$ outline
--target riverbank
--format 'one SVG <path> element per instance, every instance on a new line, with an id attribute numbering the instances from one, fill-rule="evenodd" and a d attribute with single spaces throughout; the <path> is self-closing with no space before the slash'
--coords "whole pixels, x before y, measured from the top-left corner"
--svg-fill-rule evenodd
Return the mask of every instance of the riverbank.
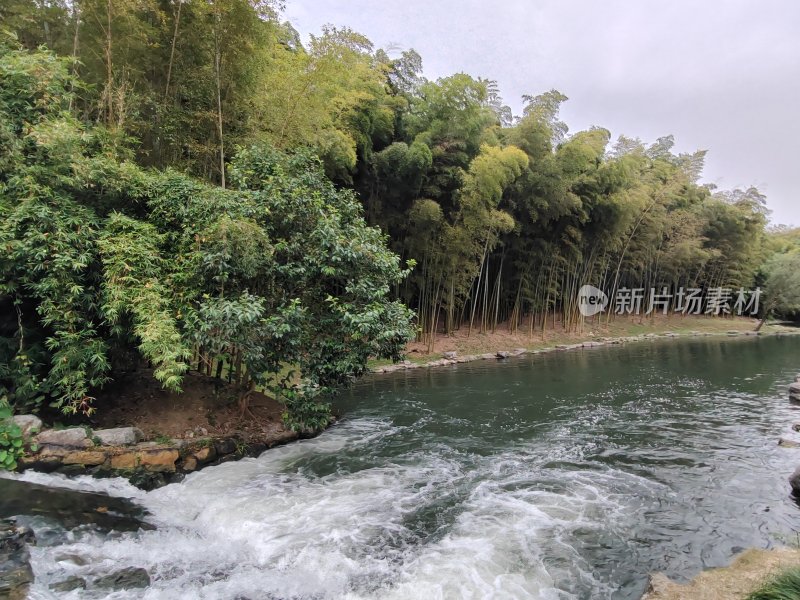
<path id="1" fill-rule="evenodd" d="M 145 490 L 180 480 L 184 475 L 209 466 L 249 456 L 257 456 L 266 449 L 296 440 L 302 436 L 285 427 L 282 418 L 283 406 L 275 399 L 260 393 L 253 393 L 246 413 L 242 411 L 231 388 L 214 379 L 195 373 L 187 374 L 182 395 L 162 390 L 147 368 L 125 374 L 97 395 L 97 416 L 87 422 L 61 423 L 54 421 L 44 435 L 37 438 L 38 450 L 20 462 L 21 468 L 72 475 L 123 476 Z M 581 332 L 546 331 L 544 336 L 512 335 L 502 331 L 488 334 L 458 332 L 438 339 L 436 345 L 441 351 L 434 354 L 423 354 L 424 348 L 418 342 L 408 346 L 408 359 L 398 364 L 372 363 L 373 373 L 388 373 L 407 369 L 440 367 L 479 360 L 493 360 L 528 354 L 573 350 L 657 339 L 715 335 L 736 336 L 755 336 L 755 320 L 742 318 L 715 318 L 690 316 L 641 320 L 637 318 L 619 318 L 607 325 L 599 321 Z M 800 334 L 800 329 L 772 324 L 764 327 L 757 335 Z M 105 442 L 104 431 L 134 430 L 124 442 Z"/>
<path id="2" fill-rule="evenodd" d="M 774 323 L 764 325 L 759 332 L 754 331 L 759 320 L 741 317 L 717 318 L 702 316 L 659 316 L 642 320 L 638 317 L 618 318 L 607 324 L 601 321 L 593 323 L 587 321 L 582 331 L 566 332 L 562 329 L 548 330 L 543 334 L 537 331 L 531 336 L 527 332 L 512 334 L 505 330 L 498 330 L 493 333 L 471 333 L 461 330 L 449 335 L 439 334 L 434 345 L 435 352 L 427 353 L 427 343 L 415 342 L 408 346 L 406 361 L 393 365 L 387 361 L 372 361 L 369 369 L 374 373 L 389 373 L 406 369 L 439 367 L 478 360 L 505 358 L 522 355 L 587 348 L 649 340 L 659 338 L 674 338 L 719 335 L 735 336 L 778 335 L 791 335 L 800 334 L 800 328 Z"/>
<path id="3" fill-rule="evenodd" d="M 285 408 L 280 402 L 262 393 L 251 392 L 246 412 L 242 411 L 237 390 L 221 381 L 195 372 L 186 373 L 183 383 L 183 392 L 179 394 L 164 390 L 152 375 L 152 371 L 144 368 L 122 374 L 113 382 L 96 393 L 94 404 L 98 411 L 92 415 L 69 418 L 57 413 L 43 416 L 44 422 L 33 416 L 18 416 L 24 429 L 33 429 L 28 438 L 33 451 L 19 461 L 19 469 L 59 473 L 70 476 L 86 474 L 97 477 L 119 476 L 128 479 L 134 486 L 148 490 L 181 480 L 187 474 L 220 463 L 258 455 L 267 449 L 299 439 L 301 435 L 285 426 L 282 417 Z"/>
<path id="4" fill-rule="evenodd" d="M 149 490 L 182 480 L 185 475 L 209 466 L 243 458 L 257 456 L 267 449 L 292 441 L 300 437 L 296 431 L 284 430 L 259 441 L 246 441 L 238 437 L 200 437 L 189 439 L 163 439 L 145 441 L 143 432 L 135 426 L 106 429 L 93 429 L 86 427 L 72 427 L 60 429 L 43 428 L 40 420 L 32 415 L 14 416 L 14 420 L 23 430 L 26 443 L 31 450 L 17 462 L 20 471 L 30 470 L 47 473 L 57 473 L 68 476 L 89 475 L 99 478 L 122 477 L 140 489 Z"/>
<path id="5" fill-rule="evenodd" d="M 670 580 L 662 574 L 652 575 L 649 590 L 641 600 L 745 600 L 749 594 L 755 591 L 771 577 L 786 568 L 795 567 L 800 564 L 800 548 L 780 548 L 773 550 L 749 549 L 736 556 L 730 566 L 704 571 L 687 584 L 680 584 Z"/>
<path id="6" fill-rule="evenodd" d="M 182 394 L 164 390 L 153 377 L 150 368 L 126 373 L 98 392 L 94 402 L 98 412 L 91 416 L 66 417 L 58 413 L 43 416 L 44 421 L 32 415 L 19 415 L 14 418 L 25 432 L 30 451 L 19 462 L 19 469 L 59 473 L 70 476 L 87 474 L 97 477 L 122 476 L 139 488 L 149 490 L 180 480 L 187 474 L 212 465 L 261 454 L 264 450 L 299 439 L 301 434 L 285 427 L 282 417 L 285 407 L 275 399 L 258 392 L 251 393 L 245 413 L 238 400 L 237 390 L 221 381 L 193 372 L 185 374 Z"/>

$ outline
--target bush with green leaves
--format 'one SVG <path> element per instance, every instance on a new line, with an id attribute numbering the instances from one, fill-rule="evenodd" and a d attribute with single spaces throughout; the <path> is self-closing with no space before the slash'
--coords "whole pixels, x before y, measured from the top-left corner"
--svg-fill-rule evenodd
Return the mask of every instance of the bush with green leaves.
<path id="1" fill-rule="evenodd" d="M 0 49 L 0 120 L 12 159 L 0 161 L 0 324 L 0 384 L 17 410 L 36 411 L 44 401 L 68 413 L 95 411 L 94 394 L 118 372 L 146 363 L 164 388 L 179 393 L 184 374 L 191 368 L 228 381 L 239 394 L 244 414 L 249 396 L 258 388 L 285 401 L 287 425 L 299 430 L 320 428 L 330 420 L 329 392 L 365 372 L 369 356 L 398 359 L 413 333 L 412 313 L 389 293 L 408 275 L 378 229 L 367 226 L 356 194 L 332 185 L 319 158 L 305 151 L 285 153 L 264 145 L 240 149 L 229 170 L 231 185 L 225 190 L 177 172 L 144 170 L 130 160 L 130 140 L 100 126 L 81 123 L 69 111 L 70 92 L 82 85 L 70 75 L 67 63 L 49 53 Z"/>
<path id="2" fill-rule="evenodd" d="M 10 420 L 14 413 L 4 397 L 0 397 L 0 470 L 15 470 L 17 467 L 17 461 L 24 455 L 25 451 L 22 429 Z"/>

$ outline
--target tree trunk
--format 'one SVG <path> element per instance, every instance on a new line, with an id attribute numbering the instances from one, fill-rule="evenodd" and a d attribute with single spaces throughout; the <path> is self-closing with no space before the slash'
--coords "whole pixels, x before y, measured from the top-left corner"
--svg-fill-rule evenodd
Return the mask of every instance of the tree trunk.
<path id="1" fill-rule="evenodd" d="M 113 122 L 113 73 L 112 50 L 112 19 L 113 5 L 112 0 L 107 0 L 106 5 L 107 12 L 106 35 L 105 60 L 106 64 L 106 76 L 107 80 L 106 85 L 106 122 L 109 127 Z"/>
<path id="2" fill-rule="evenodd" d="M 219 155 L 220 183 L 223 190 L 226 186 L 223 132 L 223 118 L 221 96 L 221 62 L 220 33 L 219 31 L 221 18 L 219 11 L 218 0 L 214 2 L 215 17 L 214 37 L 215 41 L 215 71 L 217 106 L 217 119 L 219 142 Z"/>
<path id="3" fill-rule="evenodd" d="M 74 28 L 72 54 L 73 63 L 71 66 L 71 72 L 73 76 L 77 76 L 77 59 L 79 40 L 80 8 L 78 0 L 73 0 L 73 8 Z M 71 93 L 68 104 L 68 110 L 71 111 L 73 107 L 73 97 Z M 72 81 L 70 83 L 70 92 L 74 91 L 74 85 Z"/>
<path id="4" fill-rule="evenodd" d="M 165 101 L 167 100 L 171 81 L 171 76 L 174 60 L 177 39 L 181 14 L 182 4 L 182 0 L 178 0 L 178 4 L 175 19 L 171 49 L 166 78 L 165 93 Z"/>

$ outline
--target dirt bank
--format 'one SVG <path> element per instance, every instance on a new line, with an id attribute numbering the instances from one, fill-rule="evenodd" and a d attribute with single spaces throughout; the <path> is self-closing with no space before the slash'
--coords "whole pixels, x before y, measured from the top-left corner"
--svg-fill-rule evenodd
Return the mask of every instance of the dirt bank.
<path id="1" fill-rule="evenodd" d="M 761 585 L 771 576 L 787 567 L 800 565 L 800 549 L 790 548 L 782 548 L 773 550 L 749 549 L 738 555 L 728 567 L 707 570 L 701 573 L 688 584 L 682 585 L 671 581 L 662 574 L 652 575 L 650 589 L 641 600 L 742 600 Z"/>

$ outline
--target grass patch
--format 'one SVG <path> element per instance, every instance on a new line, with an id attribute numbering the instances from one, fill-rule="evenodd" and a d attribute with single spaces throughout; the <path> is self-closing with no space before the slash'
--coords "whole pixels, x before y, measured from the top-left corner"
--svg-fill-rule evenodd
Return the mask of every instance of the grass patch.
<path id="1" fill-rule="evenodd" d="M 794 567 L 781 572 L 769 580 L 758 589 L 747 596 L 746 600 L 800 600 L 800 567 Z"/>

